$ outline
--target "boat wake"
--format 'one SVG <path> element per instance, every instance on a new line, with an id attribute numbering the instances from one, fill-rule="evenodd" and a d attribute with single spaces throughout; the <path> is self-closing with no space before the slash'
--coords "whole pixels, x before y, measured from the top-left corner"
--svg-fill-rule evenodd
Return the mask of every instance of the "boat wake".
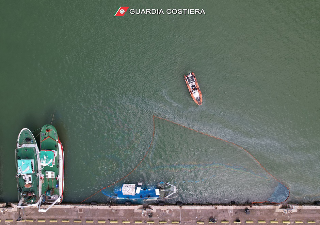
<path id="1" fill-rule="evenodd" d="M 167 93 L 167 90 L 163 90 L 162 93 L 166 100 L 172 104 L 172 105 L 176 107 L 177 106 L 181 108 L 183 107 L 177 103 L 170 98 Z"/>

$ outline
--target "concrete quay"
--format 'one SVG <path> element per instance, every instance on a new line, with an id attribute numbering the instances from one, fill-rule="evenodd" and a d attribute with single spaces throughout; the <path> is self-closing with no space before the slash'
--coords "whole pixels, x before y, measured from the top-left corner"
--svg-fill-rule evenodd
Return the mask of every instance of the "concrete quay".
<path id="1" fill-rule="evenodd" d="M 268 224 L 278 225 L 295 224 L 320 224 L 320 206 L 310 206 L 288 205 L 284 208 L 280 205 L 276 206 L 272 205 L 254 206 L 225 206 L 221 205 L 199 206 L 190 206 L 186 205 L 180 206 L 173 205 L 161 206 L 151 205 L 147 206 L 139 205 L 133 205 L 129 206 L 121 205 L 114 205 L 110 206 L 104 205 L 79 205 L 75 204 L 65 205 L 63 204 L 54 206 L 46 212 L 38 212 L 38 208 L 30 208 L 18 209 L 15 203 L 8 207 L 0 203 L 0 224 L 82 224 L 145 224 L 149 225 L 158 224 L 168 225 L 173 224 L 196 224 L 211 224 L 213 223 L 226 225 L 237 224 L 257 224 L 261 225 Z M 246 208 L 250 209 L 246 213 Z"/>

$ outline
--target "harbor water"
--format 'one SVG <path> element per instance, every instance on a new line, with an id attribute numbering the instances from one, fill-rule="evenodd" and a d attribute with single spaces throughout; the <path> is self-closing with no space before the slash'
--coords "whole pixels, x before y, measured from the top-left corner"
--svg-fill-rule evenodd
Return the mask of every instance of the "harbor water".
<path id="1" fill-rule="evenodd" d="M 14 152 L 19 131 L 25 127 L 29 128 L 38 139 L 41 126 L 52 123 L 56 127 L 65 151 L 65 183 L 64 202 L 79 203 L 93 194 L 98 193 L 86 201 L 106 202 L 110 200 L 100 190 L 111 193 L 114 187 L 121 184 L 142 182 L 152 185 L 162 182 L 169 182 L 177 187 L 177 194 L 173 200 L 185 203 L 280 202 L 286 199 L 290 193 L 288 201 L 298 203 L 320 200 L 320 103 L 320 51 L 320 1 L 314 1 L 182 1 L 87 1 L 46 1 L 31 0 L 22 2 L 2 1 L 0 9 L 0 76 L 0 202 L 17 202 Z M 200 107 L 194 103 L 182 76 L 191 71 L 195 73 L 203 95 L 203 103 Z M 121 6 L 136 9 L 163 9 L 164 14 L 132 15 L 129 10 L 122 18 L 113 16 Z M 206 14 L 167 14 L 167 9 L 203 9 Z"/>

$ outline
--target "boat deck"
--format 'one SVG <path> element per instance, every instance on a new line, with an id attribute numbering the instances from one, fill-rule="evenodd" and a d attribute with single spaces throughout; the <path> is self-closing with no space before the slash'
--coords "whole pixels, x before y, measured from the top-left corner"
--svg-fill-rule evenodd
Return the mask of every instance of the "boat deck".
<path id="1" fill-rule="evenodd" d="M 30 173 L 26 174 L 20 174 L 17 178 L 17 184 L 18 192 L 23 193 L 31 193 L 35 193 L 35 196 L 39 196 L 38 193 L 38 180 L 37 173 L 38 169 L 37 164 L 36 152 L 35 148 L 29 147 L 22 147 L 24 148 L 20 148 L 16 149 L 16 159 L 19 160 L 25 160 L 27 161 L 31 160 L 33 162 L 30 164 L 32 168 L 29 169 Z M 36 202 L 37 198 L 38 197 L 26 196 L 25 201 L 25 203 L 32 204 Z M 24 175 L 31 176 L 31 183 L 28 185 L 26 185 L 25 181 L 23 178 Z M 17 164 L 17 168 L 18 166 L 18 162 L 16 162 Z"/>
<path id="2" fill-rule="evenodd" d="M 43 192 L 45 192 L 50 191 L 50 195 L 59 195 L 59 181 L 60 180 L 56 179 L 59 174 L 58 156 L 55 156 L 54 159 L 55 162 L 51 164 L 51 162 L 48 166 L 44 166 L 42 169 L 42 194 L 47 194 Z M 54 153 L 53 151 L 51 151 L 41 150 L 40 153 L 40 159 L 42 154 L 43 157 L 46 157 L 49 153 L 53 155 Z M 54 152 L 57 154 L 57 151 Z"/>

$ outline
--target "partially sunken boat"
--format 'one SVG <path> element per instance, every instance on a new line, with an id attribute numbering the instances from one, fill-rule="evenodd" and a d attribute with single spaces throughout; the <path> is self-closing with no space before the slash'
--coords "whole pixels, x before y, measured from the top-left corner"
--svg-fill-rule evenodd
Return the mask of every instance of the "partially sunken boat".
<path id="1" fill-rule="evenodd" d="M 196 78 L 194 73 L 192 72 L 191 71 L 188 75 L 184 75 L 184 78 L 188 88 L 190 94 L 196 104 L 201 105 L 202 103 L 202 94 L 200 90 L 199 85 Z"/>
<path id="2" fill-rule="evenodd" d="M 15 155 L 17 172 L 16 177 L 17 181 L 18 195 L 18 199 L 19 201 L 18 206 L 19 208 L 31 206 L 37 206 L 39 203 L 39 167 L 38 169 L 39 161 L 39 150 L 35 139 L 31 131 L 27 128 L 23 128 L 20 132 L 17 141 L 17 147 L 15 151 Z"/>
<path id="3" fill-rule="evenodd" d="M 40 137 L 40 151 L 39 155 L 40 159 L 40 166 L 41 170 L 39 191 L 41 195 L 41 203 L 44 204 L 51 205 L 47 208 L 39 208 L 39 212 L 44 212 L 51 208 L 53 205 L 61 203 L 63 199 L 64 181 L 64 156 L 63 147 L 56 130 L 54 126 L 50 125 L 44 125 L 41 130 Z"/>
<path id="4" fill-rule="evenodd" d="M 158 200 L 164 200 L 169 198 L 173 196 L 172 195 L 176 193 L 176 188 L 175 186 L 168 183 L 161 182 L 156 186 L 145 186 L 141 183 L 135 184 L 124 184 L 119 188 L 115 188 L 114 192 L 111 196 L 103 192 L 105 195 L 114 198 L 118 200 L 143 200 L 147 201 Z"/>

